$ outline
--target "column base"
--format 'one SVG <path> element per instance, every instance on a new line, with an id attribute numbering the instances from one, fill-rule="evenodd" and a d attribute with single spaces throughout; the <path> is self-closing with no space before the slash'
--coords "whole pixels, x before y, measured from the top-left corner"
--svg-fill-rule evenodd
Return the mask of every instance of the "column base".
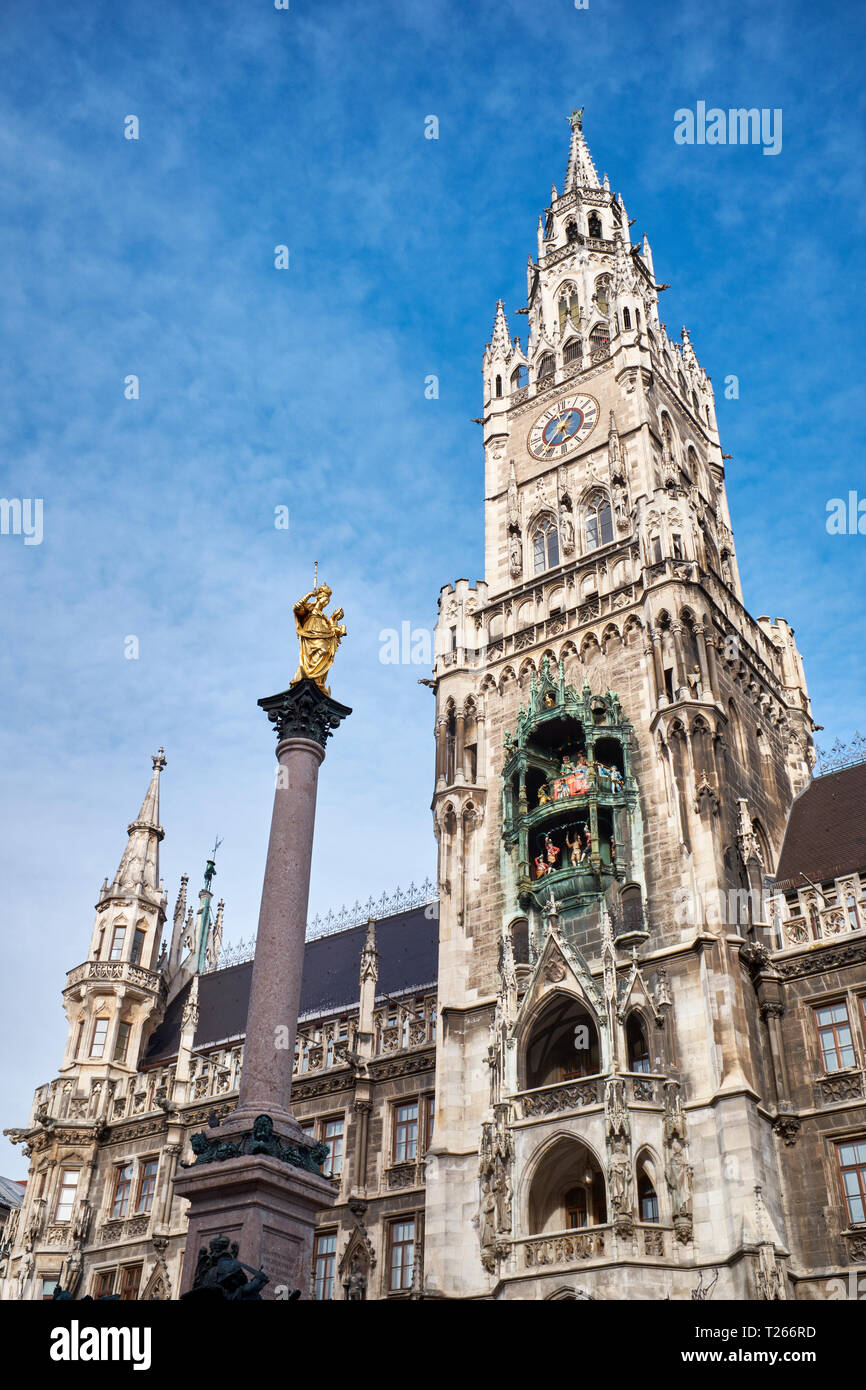
<path id="1" fill-rule="evenodd" d="M 256 1270 L 262 1268 L 270 1280 L 261 1291 L 262 1299 L 275 1299 L 278 1288 L 300 1289 L 302 1300 L 310 1296 L 312 1252 L 316 1221 L 320 1212 L 331 1209 L 337 1200 L 337 1187 L 329 1178 L 288 1165 L 269 1155 L 247 1155 L 194 1166 L 178 1173 L 173 1181 L 176 1194 L 189 1201 L 187 1238 L 180 1291 L 182 1295 L 192 1288 L 200 1249 L 221 1234 L 238 1244 L 238 1260 Z"/>

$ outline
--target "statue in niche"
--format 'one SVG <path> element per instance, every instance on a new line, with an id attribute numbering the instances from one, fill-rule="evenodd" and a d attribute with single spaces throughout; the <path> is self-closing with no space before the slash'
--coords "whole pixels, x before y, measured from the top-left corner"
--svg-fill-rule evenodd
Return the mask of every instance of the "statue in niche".
<path id="1" fill-rule="evenodd" d="M 541 805 L 549 804 L 550 800 L 549 791 L 547 783 L 542 783 L 538 792 L 538 804 Z"/>
<path id="2" fill-rule="evenodd" d="M 628 1140 L 624 1134 L 618 1133 L 612 1141 L 608 1175 L 612 1209 L 618 1215 L 628 1213 L 630 1209 L 631 1165 Z"/>
<path id="3" fill-rule="evenodd" d="M 367 1277 L 361 1266 L 358 1256 L 353 1257 L 349 1276 L 344 1282 L 345 1296 L 348 1301 L 366 1301 Z"/>
<path id="4" fill-rule="evenodd" d="M 543 855 L 535 857 L 534 862 L 536 869 L 536 878 L 539 879 L 553 871 L 547 863 Z"/>
<path id="5" fill-rule="evenodd" d="M 570 852 L 570 863 L 572 867 L 576 867 L 583 861 L 585 854 L 580 827 L 576 828 L 574 836 L 566 835 L 566 844 Z"/>
<path id="6" fill-rule="evenodd" d="M 519 535 L 513 535 L 510 542 L 509 551 L 509 565 L 511 575 L 516 578 L 520 576 L 522 572 L 522 548 Z"/>
<path id="7" fill-rule="evenodd" d="M 550 867 L 551 872 L 555 869 L 557 858 L 561 852 L 561 847 L 556 846 L 548 834 L 546 834 L 544 843 L 547 862 Z"/>
<path id="8" fill-rule="evenodd" d="M 686 676 L 687 685 L 690 697 L 696 699 L 700 698 L 702 693 L 702 685 L 700 667 L 696 664 Z"/>
<path id="9" fill-rule="evenodd" d="M 568 515 L 563 515 L 561 523 L 561 541 L 563 553 L 567 555 L 571 554 L 574 550 L 575 536 L 573 523 Z"/>

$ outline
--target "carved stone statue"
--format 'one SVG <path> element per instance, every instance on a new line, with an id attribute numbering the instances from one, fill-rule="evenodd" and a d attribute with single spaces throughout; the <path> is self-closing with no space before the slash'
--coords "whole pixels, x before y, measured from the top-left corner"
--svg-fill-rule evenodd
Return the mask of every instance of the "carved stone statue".
<path id="1" fill-rule="evenodd" d="M 299 665 L 291 683 L 295 685 L 304 679 L 310 679 L 326 694 L 331 694 L 324 681 L 334 661 L 340 641 L 346 635 L 347 629 L 340 621 L 343 616 L 343 608 L 335 609 L 330 616 L 324 611 L 332 596 L 332 592 L 326 584 L 318 585 L 295 604 L 293 609 L 300 648 Z"/>
<path id="2" fill-rule="evenodd" d="M 510 572 L 513 577 L 519 577 L 522 572 L 522 548 L 519 535 L 513 534 L 509 544 L 509 562 Z"/>
<path id="3" fill-rule="evenodd" d="M 344 1284 L 346 1299 L 350 1301 L 365 1301 L 367 1288 L 367 1274 L 362 1270 L 359 1258 L 355 1256 L 352 1260 L 350 1273 Z"/>
<path id="4" fill-rule="evenodd" d="M 612 1209 L 617 1215 L 628 1214 L 631 1208 L 630 1194 L 632 1181 L 631 1164 L 628 1141 L 623 1134 L 618 1134 L 612 1141 L 608 1175 Z"/>

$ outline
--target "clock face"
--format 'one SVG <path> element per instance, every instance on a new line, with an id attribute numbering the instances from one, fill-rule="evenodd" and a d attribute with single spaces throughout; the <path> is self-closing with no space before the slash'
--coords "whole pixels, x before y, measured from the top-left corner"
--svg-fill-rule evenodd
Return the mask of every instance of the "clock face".
<path id="1" fill-rule="evenodd" d="M 584 441 L 596 426 L 599 416 L 598 402 L 590 395 L 574 395 L 560 398 L 538 417 L 530 431 L 528 439 L 529 450 L 535 457 L 545 460 L 557 460 L 562 459 Z"/>

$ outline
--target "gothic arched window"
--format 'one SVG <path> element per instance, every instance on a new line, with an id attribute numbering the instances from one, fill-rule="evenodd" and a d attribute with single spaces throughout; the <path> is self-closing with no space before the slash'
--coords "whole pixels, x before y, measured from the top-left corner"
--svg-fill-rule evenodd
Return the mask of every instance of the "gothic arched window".
<path id="1" fill-rule="evenodd" d="M 538 379 L 541 381 L 553 376 L 555 368 L 555 361 L 552 354 L 545 354 L 540 360 L 538 372 Z"/>
<path id="2" fill-rule="evenodd" d="M 501 375 L 497 375 L 495 381 L 495 396 L 499 399 L 502 395 L 502 379 Z"/>
<path id="3" fill-rule="evenodd" d="M 528 379 L 528 370 L 525 365 L 519 365 L 512 374 L 511 379 L 511 386 L 512 390 L 523 388 L 527 385 Z"/>
<path id="4" fill-rule="evenodd" d="M 546 518 L 539 523 L 533 535 L 533 547 L 534 573 L 538 574 L 559 564 L 559 547 L 557 527 L 552 519 Z"/>
<path id="5" fill-rule="evenodd" d="M 568 244 L 575 243 L 578 239 L 579 234 L 577 224 L 574 219 L 569 219 L 566 226 L 566 240 Z"/>
<path id="6" fill-rule="evenodd" d="M 595 325 L 590 335 L 590 351 L 592 360 L 596 361 L 607 356 L 609 352 L 609 331 L 607 323 Z"/>
<path id="7" fill-rule="evenodd" d="M 564 364 L 568 364 L 574 361 L 582 360 L 582 343 L 580 339 L 572 339 L 567 344 L 564 351 Z"/>
<path id="8" fill-rule="evenodd" d="M 603 236 L 601 218 L 597 212 L 590 212 L 588 219 L 588 236 L 595 238 L 600 238 Z"/>
<path id="9" fill-rule="evenodd" d="M 611 542 L 614 538 L 611 509 L 609 499 L 605 493 L 599 493 L 592 497 L 587 506 L 585 521 L 586 550 L 591 550 Z"/>
<path id="10" fill-rule="evenodd" d="M 623 329 L 627 331 L 631 329 L 631 316 L 628 307 L 624 307 L 622 312 L 623 320 Z"/>
<path id="11" fill-rule="evenodd" d="M 598 278 L 595 287 L 595 302 L 600 313 L 606 317 L 609 315 L 609 299 L 608 295 L 609 287 L 609 276 L 603 275 Z"/>
<path id="12" fill-rule="evenodd" d="M 640 1216 L 641 1221 L 647 1223 L 657 1223 L 659 1218 L 658 1198 L 653 1184 L 645 1168 L 642 1164 L 639 1171 L 637 1188 Z"/>
<path id="13" fill-rule="evenodd" d="M 640 1016 L 636 1013 L 632 1013 L 628 1018 L 626 1030 L 626 1036 L 628 1056 L 628 1069 L 632 1072 L 649 1073 L 651 1069 L 649 1048 L 645 1030 Z"/>
<path id="14" fill-rule="evenodd" d="M 576 286 L 570 283 L 560 286 L 558 302 L 558 314 L 560 335 L 564 333 L 569 323 L 573 326 L 580 328 L 580 308 Z"/>

